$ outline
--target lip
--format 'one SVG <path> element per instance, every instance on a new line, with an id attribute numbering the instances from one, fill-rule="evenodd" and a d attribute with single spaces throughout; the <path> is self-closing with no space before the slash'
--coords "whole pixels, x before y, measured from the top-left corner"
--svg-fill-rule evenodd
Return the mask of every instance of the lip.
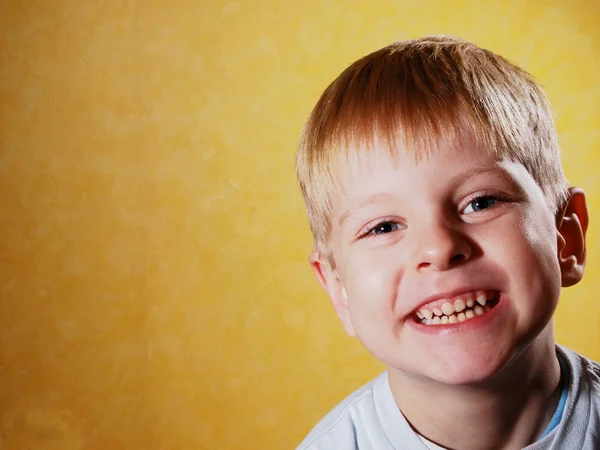
<path id="1" fill-rule="evenodd" d="M 426 325 L 410 319 L 406 320 L 405 324 L 419 332 L 434 335 L 443 335 L 458 332 L 462 332 L 476 329 L 488 325 L 495 320 L 501 315 L 502 311 L 509 303 L 506 294 L 500 291 L 500 293 L 497 304 L 491 309 L 483 315 L 474 317 L 468 320 L 454 324 L 450 324 Z M 428 301 L 433 301 L 437 299 L 435 298 Z M 467 292 L 471 291 L 463 291 Z"/>
<path id="2" fill-rule="evenodd" d="M 496 289 L 491 289 L 480 287 L 469 287 L 467 288 L 463 287 L 452 290 L 440 293 L 434 294 L 426 298 L 416 307 L 409 313 L 407 317 L 411 317 L 418 311 L 428 304 L 440 300 L 450 299 L 469 293 L 473 293 L 479 291 L 499 291 Z"/>

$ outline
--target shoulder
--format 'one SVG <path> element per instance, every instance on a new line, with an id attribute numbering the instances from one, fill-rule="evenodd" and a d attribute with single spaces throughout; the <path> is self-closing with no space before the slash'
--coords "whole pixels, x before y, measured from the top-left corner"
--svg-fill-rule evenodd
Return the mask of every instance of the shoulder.
<path id="1" fill-rule="evenodd" d="M 558 347 L 561 352 L 569 361 L 572 372 L 565 411 L 559 430 L 560 439 L 564 446 L 556 448 L 576 448 L 584 450 L 600 449 L 600 435 L 598 431 L 600 427 L 600 364 L 573 351 L 563 347 Z"/>
<path id="2" fill-rule="evenodd" d="M 600 395 L 600 363 L 597 362 L 577 353 L 574 351 L 565 347 L 559 346 L 559 350 L 566 356 L 575 372 L 575 376 L 581 379 L 582 382 L 588 384 L 589 387 L 596 395 Z"/>
<path id="3" fill-rule="evenodd" d="M 596 410 L 596 411 L 600 411 L 600 363 L 597 362 L 580 355 L 577 355 L 580 359 L 582 371 L 582 379 L 584 377 L 589 389 L 590 396 Z"/>
<path id="4" fill-rule="evenodd" d="M 600 393 L 600 363 L 586 358 L 581 356 L 582 360 L 582 364 L 585 371 L 589 379 L 595 387 L 597 393 Z"/>
<path id="5" fill-rule="evenodd" d="M 381 426 L 379 422 L 375 402 L 375 388 L 382 383 L 387 383 L 387 373 L 383 373 L 373 380 L 352 393 L 347 397 L 324 417 L 311 431 L 296 450 L 347 449 L 357 449 L 359 444 L 360 436 L 366 430 L 371 434 L 380 432 Z"/>

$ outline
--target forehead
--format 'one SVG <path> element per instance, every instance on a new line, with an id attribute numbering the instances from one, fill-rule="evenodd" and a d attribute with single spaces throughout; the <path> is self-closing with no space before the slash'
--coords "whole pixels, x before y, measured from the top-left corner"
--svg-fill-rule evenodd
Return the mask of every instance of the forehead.
<path id="1" fill-rule="evenodd" d="M 437 179 L 463 175 L 471 175 L 481 172 L 506 172 L 510 166 L 510 162 L 499 158 L 473 140 L 468 140 L 454 146 L 442 143 L 436 148 L 427 152 L 420 153 L 399 148 L 395 152 L 376 146 L 367 147 L 361 146 L 337 159 L 337 183 L 341 195 L 349 196 L 363 184 L 371 184 L 373 188 L 390 178 L 395 184 L 414 185 L 424 182 L 431 182 L 431 178 Z"/>

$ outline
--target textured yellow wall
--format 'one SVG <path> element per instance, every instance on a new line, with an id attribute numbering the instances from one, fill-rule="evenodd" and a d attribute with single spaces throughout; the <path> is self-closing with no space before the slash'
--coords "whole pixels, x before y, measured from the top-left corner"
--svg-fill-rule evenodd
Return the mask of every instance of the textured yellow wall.
<path id="1" fill-rule="evenodd" d="M 600 185 L 597 177 L 600 115 L 600 52 L 599 3 L 595 1 L 333 1 L 156 1 L 100 2 L 88 0 L 0 1 L 0 448 L 7 449 L 291 449 L 332 405 L 382 369 L 356 342 L 345 338 L 330 305 L 313 280 L 305 258 L 312 245 L 293 173 L 293 154 L 301 126 L 323 87 L 352 60 L 391 41 L 434 33 L 456 34 L 503 53 L 535 74 L 543 83 L 556 107 L 567 175 L 589 193 L 592 221 L 588 272 L 584 283 L 565 292 L 556 322 L 559 341 L 600 360 L 599 247 L 596 216 L 600 202 Z"/>

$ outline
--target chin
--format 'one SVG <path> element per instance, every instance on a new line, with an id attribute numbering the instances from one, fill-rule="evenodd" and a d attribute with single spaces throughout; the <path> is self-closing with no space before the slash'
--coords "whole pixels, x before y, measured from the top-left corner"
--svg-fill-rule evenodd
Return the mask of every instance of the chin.
<path id="1" fill-rule="evenodd" d="M 510 352 L 483 353 L 478 355 L 467 351 L 460 351 L 458 352 L 448 352 L 442 357 L 436 357 L 426 374 L 426 377 L 441 383 L 452 385 L 481 385 L 493 381 L 502 371 L 507 365 L 510 360 Z"/>
<path id="2" fill-rule="evenodd" d="M 465 366 L 455 367 L 450 369 L 446 368 L 444 371 L 440 371 L 437 375 L 432 375 L 431 378 L 435 381 L 448 385 L 465 386 L 483 385 L 492 380 L 499 371 L 492 370 L 488 367 L 473 368 Z"/>

